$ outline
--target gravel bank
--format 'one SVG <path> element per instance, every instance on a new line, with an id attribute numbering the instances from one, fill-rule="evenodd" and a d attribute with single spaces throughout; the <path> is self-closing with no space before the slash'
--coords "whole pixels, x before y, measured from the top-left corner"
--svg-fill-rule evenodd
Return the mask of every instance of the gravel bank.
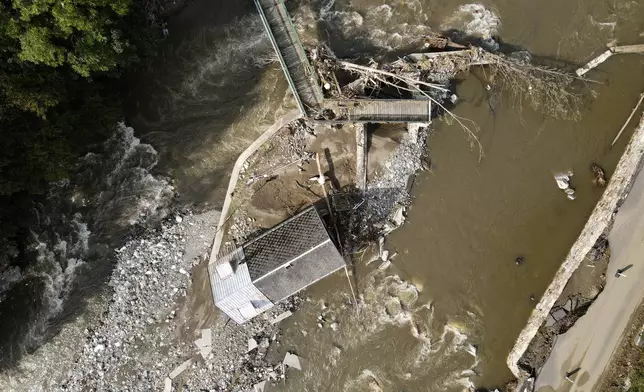
<path id="1" fill-rule="evenodd" d="M 421 123 L 410 123 L 396 148 L 389 154 L 382 166 L 383 170 L 374 178 L 368 180 L 364 197 L 364 202 L 354 207 L 359 214 L 352 214 L 347 224 L 353 234 L 354 243 L 347 243 L 348 248 L 353 248 L 356 244 L 361 245 L 365 241 L 372 241 L 383 233 L 387 233 L 403 222 L 394 222 L 394 216 L 400 208 L 408 208 L 411 204 L 411 190 L 417 172 L 426 168 L 427 145 L 426 143 L 431 124 Z"/>
<path id="2" fill-rule="evenodd" d="M 162 391 L 169 374 L 181 363 L 192 360 L 186 371 L 173 380 L 172 390 L 177 390 L 180 383 L 183 391 L 252 391 L 252 385 L 262 380 L 277 381 L 283 377 L 281 366 L 267 362 L 266 353 L 279 342 L 279 329 L 267 322 L 276 314 L 287 308 L 295 310 L 299 302 L 297 298 L 242 326 L 226 323 L 226 319 L 218 314 L 206 325 L 199 326 L 211 332 L 213 351 L 203 359 L 194 342 L 201 334 L 201 330 L 190 330 L 192 325 L 203 324 L 197 319 L 201 316 L 186 308 L 190 302 L 191 269 L 206 260 L 219 215 L 215 210 L 199 215 L 188 213 L 174 216 L 164 222 L 157 230 L 149 231 L 117 251 L 116 264 L 109 284 L 114 290 L 107 309 L 94 329 L 86 330 L 85 345 L 67 379 L 56 391 Z M 254 338 L 259 345 L 254 351 L 246 353 L 249 338 Z"/>

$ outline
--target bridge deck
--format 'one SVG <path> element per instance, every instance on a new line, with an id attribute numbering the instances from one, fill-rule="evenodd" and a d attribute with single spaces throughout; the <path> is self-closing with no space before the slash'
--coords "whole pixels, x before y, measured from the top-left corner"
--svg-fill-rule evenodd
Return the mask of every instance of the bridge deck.
<path id="1" fill-rule="evenodd" d="M 311 114 L 312 110 L 318 109 L 322 106 L 323 96 L 314 72 L 308 60 L 301 44 L 296 30 L 290 19 L 283 0 L 254 0 L 269 37 L 278 56 L 288 82 L 294 95 L 301 112 L 305 115 Z"/>
<path id="2" fill-rule="evenodd" d="M 282 66 L 283 70 L 300 110 L 304 116 L 312 116 L 321 112 L 321 109 L 329 109 L 335 114 L 334 118 L 327 120 L 333 122 L 429 122 L 431 118 L 431 102 L 427 100 L 358 99 L 350 100 L 325 100 L 314 70 L 309 62 L 296 30 L 290 19 L 283 0 L 254 0 L 265 28 Z"/>
<path id="3" fill-rule="evenodd" d="M 431 122 L 431 101 L 427 100 L 399 99 L 401 100 L 389 99 L 368 99 L 334 100 L 330 99 L 324 101 L 324 107 L 333 111 L 335 117 L 329 120 L 333 122 L 372 122 L 387 123 L 410 122 Z"/>

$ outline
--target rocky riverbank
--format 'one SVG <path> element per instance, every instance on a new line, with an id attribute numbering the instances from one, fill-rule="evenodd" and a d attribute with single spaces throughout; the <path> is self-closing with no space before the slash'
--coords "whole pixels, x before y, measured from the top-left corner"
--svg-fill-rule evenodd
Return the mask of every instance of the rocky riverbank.
<path id="1" fill-rule="evenodd" d="M 206 256 L 210 247 L 219 213 L 211 211 L 201 214 L 184 213 L 174 215 L 157 228 L 146 233 L 117 250 L 116 263 L 109 285 L 113 291 L 108 307 L 94 328 L 87 329 L 83 349 L 66 379 L 56 390 L 61 391 L 104 390 L 138 391 L 163 390 L 167 382 L 174 386 L 174 390 L 193 391 L 245 391 L 261 380 L 279 381 L 283 376 L 283 367 L 266 359 L 267 352 L 279 342 L 279 328 L 268 323 L 275 314 L 287 309 L 295 310 L 300 299 L 295 298 L 241 327 L 228 323 L 221 315 L 203 330 L 194 327 L 200 315 L 191 313 L 191 270 L 199 271 L 200 264 L 207 263 Z M 205 332 L 211 333 L 212 351 L 203 358 L 194 341 Z M 191 364 L 172 381 L 169 376 L 177 366 L 189 360 Z M 253 337 L 259 346 L 250 353 L 246 353 L 248 341 Z"/>

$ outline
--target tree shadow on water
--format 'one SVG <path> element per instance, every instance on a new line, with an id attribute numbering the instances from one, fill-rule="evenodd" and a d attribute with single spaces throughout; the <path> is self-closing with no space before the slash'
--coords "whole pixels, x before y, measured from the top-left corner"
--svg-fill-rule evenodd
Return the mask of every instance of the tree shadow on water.
<path id="1" fill-rule="evenodd" d="M 262 112 L 254 108 L 260 104 L 260 84 L 267 73 L 277 71 L 266 59 L 273 52 L 253 3 L 234 0 L 196 0 L 168 19 L 169 34 L 148 67 L 123 76 L 128 94 L 125 105 L 127 121 L 133 125 L 142 142 L 150 143 L 160 153 L 159 172 L 176 177 L 179 184 L 179 192 L 188 194 L 187 203 L 222 202 L 232 163 L 255 135 L 240 137 L 240 142 L 230 146 L 221 146 L 228 129 L 246 116 L 249 111 L 261 117 Z M 42 320 L 48 313 L 43 295 L 46 289 L 44 278 L 26 278 L 12 286 L 0 304 L 0 316 L 4 319 L 0 326 L 0 372 L 15 367 L 27 353 L 31 353 L 60 333 L 66 325 L 87 314 L 89 299 L 108 289 L 106 285 L 114 266 L 112 249 L 117 249 L 129 239 L 142 232 L 144 228 L 134 226 L 109 238 L 92 238 L 97 249 L 92 249 L 84 260 L 86 265 L 75 279 L 73 289 L 66 300 L 62 311 L 54 319 Z M 286 91 L 286 84 L 283 80 L 273 82 L 273 95 L 280 103 Z M 43 323 L 46 331 L 32 337 L 33 323 Z M 263 117 L 251 121 L 249 127 L 258 133 L 264 131 L 253 126 L 264 121 Z M 100 229 L 89 226 L 89 231 L 99 236 Z M 267 111 L 264 118 L 273 114 Z"/>
<path id="2" fill-rule="evenodd" d="M 225 0 L 216 2 L 199 0 L 168 21 L 170 35 L 150 69 L 131 77 L 134 86 L 127 105 L 128 118 L 143 141 L 153 145 L 161 154 L 159 170 L 174 177 L 186 203 L 222 203 L 230 171 L 237 157 L 268 124 L 272 123 L 275 110 L 267 110 L 265 106 L 278 107 L 286 93 L 286 84 L 275 58 L 272 47 L 253 3 Z M 270 101 L 266 101 L 266 90 L 271 90 Z"/>

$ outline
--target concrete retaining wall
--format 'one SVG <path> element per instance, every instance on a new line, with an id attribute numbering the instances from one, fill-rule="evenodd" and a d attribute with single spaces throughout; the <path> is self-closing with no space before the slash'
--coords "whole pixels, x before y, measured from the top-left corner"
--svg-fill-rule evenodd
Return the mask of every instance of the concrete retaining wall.
<path id="1" fill-rule="evenodd" d="M 301 113 L 297 110 L 293 110 L 284 115 L 273 124 L 261 135 L 245 150 L 239 156 L 233 168 L 230 179 L 219 222 L 210 255 L 209 264 L 214 263 L 219 252 L 224 234 L 223 228 L 229 217 L 229 211 L 232 198 L 239 176 L 241 169 L 248 158 L 263 144 L 282 128 L 291 122 L 296 120 L 302 117 Z"/>
<path id="2" fill-rule="evenodd" d="M 520 380 L 528 377 L 519 368 L 517 364 L 548 315 L 552 307 L 561 294 L 565 286 L 573 273 L 580 265 L 599 237 L 606 229 L 611 222 L 615 213 L 628 194 L 642 164 L 642 159 L 644 155 L 644 116 L 643 116 L 623 154 L 607 187 L 588 220 L 580 235 L 571 248 L 567 256 L 538 304 L 530 316 L 526 326 L 521 332 L 513 348 L 507 358 L 507 364 L 514 375 Z"/>

